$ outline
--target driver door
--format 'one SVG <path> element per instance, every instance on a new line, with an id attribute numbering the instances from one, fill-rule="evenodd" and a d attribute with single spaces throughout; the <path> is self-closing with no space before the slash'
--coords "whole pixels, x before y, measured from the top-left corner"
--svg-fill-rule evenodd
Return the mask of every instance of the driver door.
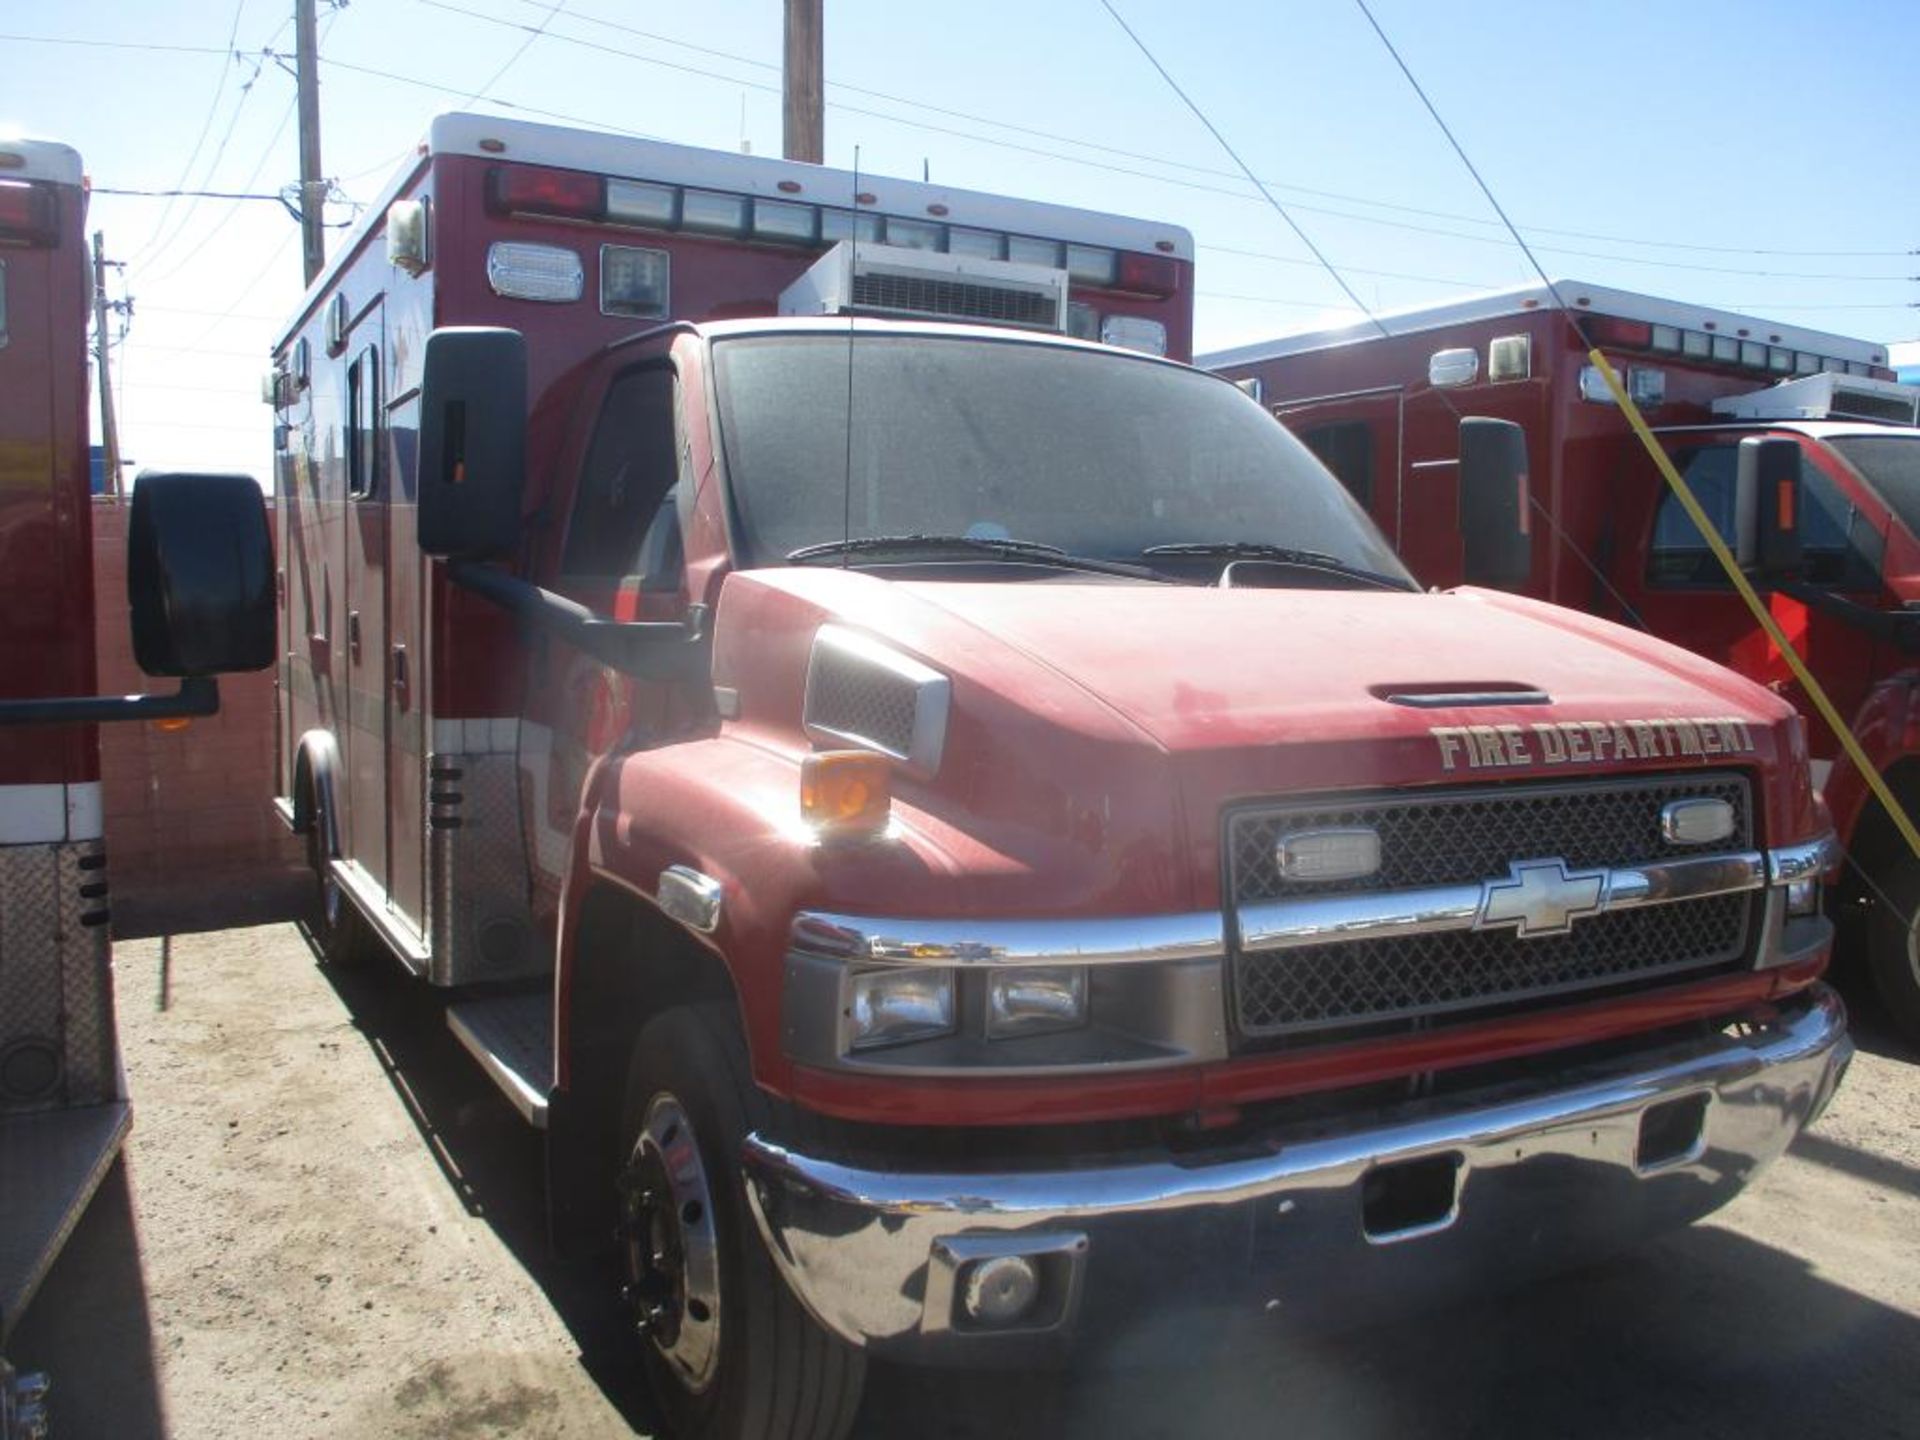
<path id="1" fill-rule="evenodd" d="M 686 614 L 682 514 L 692 486 L 681 483 L 688 466 L 679 377 L 663 349 L 627 356 L 607 380 L 570 486 L 559 487 L 566 518 L 543 583 L 594 611 L 622 620 L 674 620 Z M 556 638 L 545 637 L 533 649 L 520 758 L 523 812 L 536 887 L 548 904 L 557 902 L 587 775 L 595 761 L 609 752 L 657 741 L 674 722 L 670 686 L 637 681 Z"/>

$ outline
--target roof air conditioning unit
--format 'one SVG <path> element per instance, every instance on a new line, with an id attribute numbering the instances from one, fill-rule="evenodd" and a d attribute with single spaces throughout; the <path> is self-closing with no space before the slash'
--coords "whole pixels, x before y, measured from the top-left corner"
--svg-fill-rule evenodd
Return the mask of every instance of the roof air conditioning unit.
<path id="1" fill-rule="evenodd" d="M 1866 421 L 1909 426 L 1920 424 L 1920 388 L 1872 378 L 1821 373 L 1779 383 L 1766 389 L 1715 400 L 1711 406 L 1714 414 L 1734 419 Z"/>
<path id="2" fill-rule="evenodd" d="M 1064 333 L 1067 315 L 1068 272 L 1039 266 L 877 244 L 841 241 L 781 294 L 779 309 L 782 316 L 863 315 L 999 325 Z"/>

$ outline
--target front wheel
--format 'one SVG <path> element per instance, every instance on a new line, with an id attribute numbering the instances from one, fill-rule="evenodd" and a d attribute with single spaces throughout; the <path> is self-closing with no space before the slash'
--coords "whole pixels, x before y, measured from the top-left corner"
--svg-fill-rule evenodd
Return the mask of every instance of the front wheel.
<path id="1" fill-rule="evenodd" d="M 773 1268 L 747 1209 L 738 1157 L 746 1134 L 772 1120 L 778 1107 L 753 1083 L 744 1040 L 730 1005 L 706 1004 L 669 1010 L 646 1024 L 633 1047 L 625 1105 L 619 1187 L 623 1292 L 634 1316 L 644 1362 L 666 1420 L 680 1440 L 839 1440 L 852 1424 L 864 1383 L 865 1357 L 816 1324 Z"/>
<path id="2" fill-rule="evenodd" d="M 313 890 L 309 910 L 308 927 L 323 964 L 346 969 L 364 962 L 371 949 L 366 923 L 330 868 L 331 855 L 326 840 L 327 818 L 316 796 L 307 837 L 307 859 L 313 874 Z"/>
<path id="3" fill-rule="evenodd" d="M 1909 1045 L 1920 1046 L 1920 858 L 1908 852 L 1892 863 L 1876 878 L 1883 895 L 1876 898 L 1870 920 L 1868 938 L 1868 958 L 1874 984 L 1889 1017 Z"/>

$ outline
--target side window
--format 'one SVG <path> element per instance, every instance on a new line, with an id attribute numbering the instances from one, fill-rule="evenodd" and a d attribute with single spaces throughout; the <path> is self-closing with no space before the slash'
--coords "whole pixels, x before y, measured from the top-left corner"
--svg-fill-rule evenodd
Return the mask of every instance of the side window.
<path id="1" fill-rule="evenodd" d="M 1802 542 L 1807 582 L 1839 590 L 1865 590 L 1877 587 L 1884 542 L 1852 503 L 1803 453 L 1801 458 Z M 1675 495 L 1664 492 L 1657 513 L 1648 565 L 1648 583 L 1667 586 L 1728 588 L 1718 564 Z M 1737 445 L 1721 443 L 1674 455 L 1675 461 L 1721 537 L 1730 548 L 1735 544 Z"/>
<path id="2" fill-rule="evenodd" d="M 1364 422 L 1340 422 L 1315 426 L 1298 432 L 1298 437 L 1333 474 L 1363 508 L 1371 507 L 1373 484 L 1373 451 L 1371 426 Z"/>
<path id="3" fill-rule="evenodd" d="M 678 468 L 676 436 L 677 386 L 672 369 L 654 365 L 622 374 L 609 389 L 583 466 L 567 530 L 562 569 L 569 576 L 613 578 L 640 575 L 647 590 L 677 589 L 681 559 L 678 512 L 674 502 Z"/>
<path id="4" fill-rule="evenodd" d="M 356 500 L 370 498 L 377 493 L 381 452 L 379 426 L 379 357 L 376 347 L 368 346 L 362 350 L 349 367 L 347 379 L 347 438 L 346 449 L 349 495 Z"/>

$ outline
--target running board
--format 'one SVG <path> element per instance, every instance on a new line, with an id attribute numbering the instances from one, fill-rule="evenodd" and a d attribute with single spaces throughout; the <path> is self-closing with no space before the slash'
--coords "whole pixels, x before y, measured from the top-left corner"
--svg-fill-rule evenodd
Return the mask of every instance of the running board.
<path id="1" fill-rule="evenodd" d="M 546 1129 L 549 1092 L 553 1083 L 552 991 L 541 991 L 464 1000 L 447 1006 L 446 1015 L 450 1029 L 528 1122 L 539 1129 Z"/>
<path id="2" fill-rule="evenodd" d="M 417 975 L 426 976 L 431 964 L 431 950 L 422 934 L 389 907 L 385 890 L 355 861 L 336 858 L 329 862 L 332 874 L 378 937 L 383 940 L 405 967 Z"/>
<path id="3" fill-rule="evenodd" d="M 121 1148 L 130 1125 L 131 1111 L 125 1100 L 11 1116 L 0 1120 L 0 1319 L 0 1340 L 6 1336 L 33 1296 Z"/>

